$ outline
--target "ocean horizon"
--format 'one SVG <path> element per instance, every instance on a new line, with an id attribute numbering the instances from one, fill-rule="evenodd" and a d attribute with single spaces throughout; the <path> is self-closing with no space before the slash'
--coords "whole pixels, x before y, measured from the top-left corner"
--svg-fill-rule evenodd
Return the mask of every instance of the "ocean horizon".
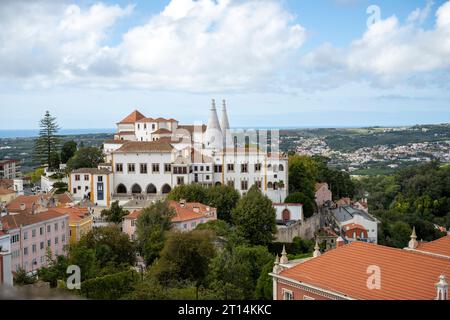
<path id="1" fill-rule="evenodd" d="M 12 129 L 10 130 L 0 130 L 0 138 L 31 138 L 39 136 L 39 129 L 18 129 L 16 130 Z M 91 134 L 102 134 L 102 133 L 106 134 L 115 133 L 117 129 L 109 128 L 93 128 L 89 129 L 63 129 L 59 130 L 58 135 L 70 135 Z"/>

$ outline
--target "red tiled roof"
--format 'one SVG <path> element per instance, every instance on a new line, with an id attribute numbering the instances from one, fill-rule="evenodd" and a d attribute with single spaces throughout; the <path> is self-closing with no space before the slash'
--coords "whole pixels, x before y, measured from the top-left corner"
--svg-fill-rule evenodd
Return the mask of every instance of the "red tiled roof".
<path id="1" fill-rule="evenodd" d="M 123 136 L 130 135 L 135 135 L 135 132 L 133 131 L 121 131 L 123 132 L 119 132 L 118 135 L 120 136 L 125 135 Z"/>
<path id="2" fill-rule="evenodd" d="M 145 118 L 145 116 L 137 110 L 136 110 L 133 112 L 121 121 L 120 120 L 119 124 L 133 124 L 138 121 L 144 118 Z"/>
<path id="3" fill-rule="evenodd" d="M 8 189 L 0 188 L 0 195 L 3 195 L 12 194 L 16 192 L 13 190 Z"/>
<path id="4" fill-rule="evenodd" d="M 170 220 L 175 223 L 197 219 L 205 218 L 205 216 L 214 212 L 215 208 L 199 203 L 187 202 L 183 208 L 180 203 L 176 201 L 169 201 L 169 206 L 174 210 L 176 215 Z M 135 220 L 142 214 L 143 210 L 136 210 L 124 217 L 126 219 Z M 198 213 L 194 211 L 194 208 L 198 208 Z"/>
<path id="5" fill-rule="evenodd" d="M 77 222 L 85 218 L 89 215 L 89 211 L 85 208 L 79 208 L 73 207 L 71 208 L 52 208 L 51 210 L 55 212 L 58 212 L 64 214 L 68 214 L 69 216 L 69 222 Z"/>
<path id="6" fill-rule="evenodd" d="M 30 213 L 32 208 L 32 204 L 39 204 L 41 200 L 48 201 L 51 195 L 45 194 L 43 195 L 31 195 L 27 196 L 23 195 L 19 196 L 13 200 L 6 206 L 9 212 L 24 212 Z M 65 204 L 73 202 L 72 197 L 67 193 L 56 195 L 52 196 L 61 204 Z M 23 211 L 21 209 L 21 204 L 25 204 L 26 209 Z"/>
<path id="7" fill-rule="evenodd" d="M 161 128 L 152 133 L 155 134 L 168 134 L 173 133 L 169 130 L 164 128 Z"/>
<path id="8" fill-rule="evenodd" d="M 343 226 L 347 232 L 347 230 L 350 230 L 358 229 L 361 230 L 368 230 L 363 226 L 359 224 L 351 223 Z"/>
<path id="9" fill-rule="evenodd" d="M 199 203 L 188 202 L 183 206 L 179 202 L 173 201 L 169 202 L 170 207 L 174 209 L 177 215 L 172 218 L 172 222 L 180 222 L 192 220 L 197 219 L 205 218 L 205 215 L 212 213 L 215 208 Z M 198 209 L 198 213 L 194 211 L 194 207 Z M 209 207 L 209 212 L 208 210 Z"/>
<path id="10" fill-rule="evenodd" d="M 157 141 L 143 141 L 145 142 L 137 141 L 127 141 L 118 149 L 114 152 L 170 152 L 174 149 L 173 148 L 169 143 Z"/>
<path id="11" fill-rule="evenodd" d="M 124 219 L 131 220 L 135 220 L 141 215 L 143 210 L 136 210 L 134 211 L 129 214 L 125 216 L 124 215 Z"/>
<path id="12" fill-rule="evenodd" d="M 56 218 L 65 216 L 65 213 L 61 213 L 52 208 L 42 212 L 36 214 L 22 213 L 4 216 L 0 218 L 3 225 L 4 230 L 13 229 L 19 228 L 21 225 L 24 226 L 33 224 Z"/>
<path id="13" fill-rule="evenodd" d="M 106 144 L 123 144 L 124 142 L 123 140 L 119 140 L 109 139 L 110 140 L 105 140 L 104 144 L 105 143 Z"/>
<path id="14" fill-rule="evenodd" d="M 159 117 L 160 118 L 154 118 L 148 117 L 150 118 L 145 117 L 137 121 L 138 122 L 178 122 L 178 121 L 172 118 L 168 119 Z"/>
<path id="15" fill-rule="evenodd" d="M 448 235 L 437 240 L 430 242 L 425 243 L 423 242 L 419 243 L 417 250 L 429 252 L 450 257 L 450 235 Z"/>
<path id="16" fill-rule="evenodd" d="M 450 259 L 441 258 L 415 253 L 410 251 L 361 242 L 353 242 L 353 243 L 327 252 L 318 257 L 281 272 L 281 276 L 356 299 L 371 300 L 433 300 L 436 296 L 435 282 L 437 283 L 440 275 L 450 276 Z M 368 289 L 367 282 L 370 275 L 367 270 L 371 266 L 376 266 L 380 268 L 381 274 L 381 289 Z"/>

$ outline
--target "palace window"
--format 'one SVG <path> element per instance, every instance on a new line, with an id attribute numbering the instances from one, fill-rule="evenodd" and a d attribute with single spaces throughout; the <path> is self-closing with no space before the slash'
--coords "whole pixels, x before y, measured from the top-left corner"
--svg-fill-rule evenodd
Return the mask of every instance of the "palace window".
<path id="1" fill-rule="evenodd" d="M 98 176 L 97 181 L 99 182 L 103 182 L 103 176 Z"/>
<path id="2" fill-rule="evenodd" d="M 128 173 L 135 173 L 135 164 L 133 163 L 129 163 L 128 166 Z"/>
<path id="3" fill-rule="evenodd" d="M 227 171 L 230 172 L 234 172 L 234 164 L 228 164 L 227 167 Z"/>
<path id="4" fill-rule="evenodd" d="M 160 165 L 157 163 L 153 163 L 152 166 L 152 172 L 155 173 L 159 173 L 160 169 Z"/>
<path id="5" fill-rule="evenodd" d="M 122 173 L 123 171 L 123 164 L 121 163 L 117 163 L 116 166 L 116 172 Z"/>
<path id="6" fill-rule="evenodd" d="M 75 175 L 75 181 L 80 181 L 80 175 Z"/>
<path id="7" fill-rule="evenodd" d="M 248 164 L 241 164 L 241 173 L 248 173 Z"/>
<path id="8" fill-rule="evenodd" d="M 222 165 L 215 165 L 214 168 L 214 172 L 217 173 L 222 173 Z"/>
<path id="9" fill-rule="evenodd" d="M 294 296 L 292 291 L 287 290 L 283 289 L 283 300 L 294 300 Z"/>
<path id="10" fill-rule="evenodd" d="M 165 173 L 171 172 L 171 164 L 167 164 L 167 162 L 164 166 L 164 169 Z"/>
<path id="11" fill-rule="evenodd" d="M 241 190 L 248 190 L 248 181 L 246 180 L 242 180 L 241 183 Z"/>
<path id="12" fill-rule="evenodd" d="M 184 177 L 177 177 L 177 184 L 180 185 L 184 185 Z"/>
<path id="13" fill-rule="evenodd" d="M 146 174 L 148 173 L 147 168 L 147 164 L 140 164 L 140 173 L 142 174 Z"/>
<path id="14" fill-rule="evenodd" d="M 257 172 L 261 171 L 261 163 L 256 163 L 255 166 L 255 172 Z"/>
<path id="15" fill-rule="evenodd" d="M 90 178 L 89 175 L 84 175 L 84 179 L 85 181 L 89 181 Z"/>

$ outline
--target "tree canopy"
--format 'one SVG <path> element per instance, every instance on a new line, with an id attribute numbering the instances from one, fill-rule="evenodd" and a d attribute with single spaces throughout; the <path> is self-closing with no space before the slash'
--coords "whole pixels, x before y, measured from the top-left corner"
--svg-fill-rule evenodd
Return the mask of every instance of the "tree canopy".
<path id="1" fill-rule="evenodd" d="M 39 137 L 35 141 L 33 156 L 34 162 L 38 165 L 52 165 L 52 153 L 57 152 L 60 146 L 60 139 L 57 135 L 59 128 L 56 121 L 55 117 L 51 116 L 49 111 L 46 111 L 44 117 L 40 120 L 39 125 Z"/>
<path id="2" fill-rule="evenodd" d="M 270 199 L 262 193 L 255 184 L 239 201 L 236 207 L 232 212 L 232 219 L 236 227 L 237 232 L 251 245 L 267 245 L 273 241 L 276 230 L 276 212 Z"/>
<path id="3" fill-rule="evenodd" d="M 96 147 L 84 147 L 79 149 L 71 159 L 67 162 L 67 166 L 68 170 L 73 170 L 81 168 L 97 168 L 99 164 L 103 162 L 104 158 L 102 150 Z"/>

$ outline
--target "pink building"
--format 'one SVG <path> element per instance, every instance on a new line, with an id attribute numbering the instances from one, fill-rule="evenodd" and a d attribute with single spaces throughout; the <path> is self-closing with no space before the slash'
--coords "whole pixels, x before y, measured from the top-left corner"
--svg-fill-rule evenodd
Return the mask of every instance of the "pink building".
<path id="1" fill-rule="evenodd" d="M 10 213 L 1 217 L 1 223 L 3 232 L 8 234 L 10 239 L 11 264 L 11 268 L 13 272 L 22 268 L 28 272 L 32 272 L 42 267 L 47 265 L 46 253 L 50 250 L 53 258 L 64 253 L 64 246 L 68 244 L 69 234 L 68 214 L 60 213 L 52 209 L 41 208 L 38 210 L 34 210 L 33 213 Z"/>
<path id="2" fill-rule="evenodd" d="M 169 201 L 169 205 L 174 210 L 176 215 L 171 220 L 174 228 L 180 231 L 190 231 L 195 229 L 199 224 L 214 220 L 217 220 L 217 210 L 216 208 L 199 203 L 190 203 L 183 200 L 179 202 L 173 201 Z M 127 233 L 133 241 L 135 240 L 136 222 L 143 210 L 138 211 L 135 211 L 124 217 L 123 224 L 123 232 Z"/>
<path id="3" fill-rule="evenodd" d="M 327 183 L 316 183 L 315 188 L 315 201 L 317 205 L 318 209 L 319 208 L 325 203 L 328 201 L 332 201 L 332 192 L 331 192 Z"/>

